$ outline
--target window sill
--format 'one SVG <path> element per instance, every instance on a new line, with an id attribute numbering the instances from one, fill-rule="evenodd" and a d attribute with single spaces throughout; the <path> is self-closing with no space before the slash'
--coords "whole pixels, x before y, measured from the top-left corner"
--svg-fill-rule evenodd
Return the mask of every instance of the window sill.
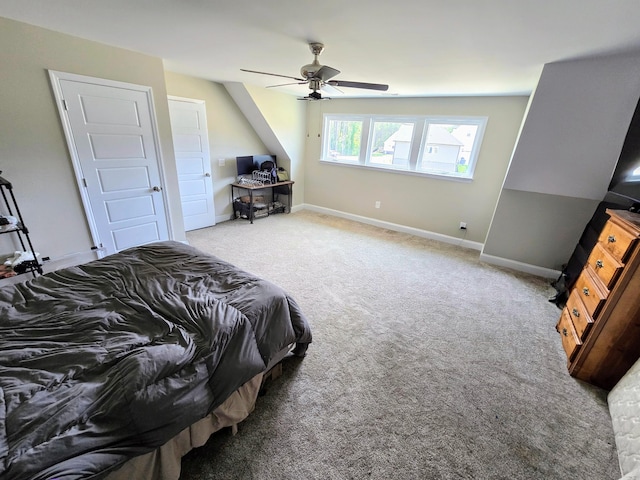
<path id="1" fill-rule="evenodd" d="M 363 169 L 385 173 L 398 174 L 422 177 L 465 183 L 470 183 L 473 181 L 473 177 L 463 177 L 455 175 L 440 174 L 416 171 L 390 167 L 383 167 L 367 165 L 363 165 L 358 163 L 345 163 L 321 159 L 318 161 L 322 164 L 351 168 Z"/>

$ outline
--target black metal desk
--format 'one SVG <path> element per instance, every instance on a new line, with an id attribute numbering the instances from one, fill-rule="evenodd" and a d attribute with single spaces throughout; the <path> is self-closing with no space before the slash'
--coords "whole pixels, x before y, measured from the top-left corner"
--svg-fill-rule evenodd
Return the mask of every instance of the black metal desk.
<path id="1" fill-rule="evenodd" d="M 254 201 L 256 192 L 262 190 L 269 190 L 271 201 L 267 203 L 267 215 L 275 213 L 280 213 L 274 206 L 274 194 L 282 194 L 277 190 L 286 190 L 287 202 L 285 209 L 285 213 L 290 213 L 292 202 L 292 192 L 294 181 L 282 181 L 274 183 L 266 183 L 262 185 L 257 185 L 234 183 L 231 184 L 231 195 L 234 208 L 234 218 L 239 218 L 237 215 L 236 202 L 238 197 L 235 192 L 238 190 L 247 190 L 249 198 L 247 217 L 252 224 L 255 217 Z"/>

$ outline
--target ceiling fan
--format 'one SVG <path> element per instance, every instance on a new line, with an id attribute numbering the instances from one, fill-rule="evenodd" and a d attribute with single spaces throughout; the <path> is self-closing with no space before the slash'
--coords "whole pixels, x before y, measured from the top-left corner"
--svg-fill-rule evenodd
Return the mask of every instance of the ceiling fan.
<path id="1" fill-rule="evenodd" d="M 317 59 L 324 49 L 324 44 L 316 42 L 309 43 L 310 52 L 315 56 L 313 62 L 303 66 L 300 70 L 301 78 L 297 77 L 245 69 L 241 69 L 241 71 L 273 76 L 295 80 L 295 82 L 273 85 L 266 88 L 270 88 L 298 84 L 308 84 L 309 88 L 312 92 L 307 96 L 301 99 L 308 100 L 321 100 L 323 98 L 319 90 L 328 87 L 332 87 L 339 91 L 336 87 L 340 87 L 357 88 L 384 91 L 388 91 L 388 85 L 382 84 L 357 82 L 341 80 L 331 80 L 341 72 L 331 67 L 321 65 Z"/>

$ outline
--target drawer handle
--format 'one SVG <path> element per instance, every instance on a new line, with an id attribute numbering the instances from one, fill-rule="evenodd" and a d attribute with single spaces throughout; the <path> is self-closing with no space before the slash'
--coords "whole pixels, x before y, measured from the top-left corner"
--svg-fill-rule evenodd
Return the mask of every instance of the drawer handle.
<path id="1" fill-rule="evenodd" d="M 601 260 L 597 260 L 595 263 L 595 265 L 596 269 L 601 268 L 603 268 L 604 264 L 603 266 L 603 261 Z"/>
<path id="2" fill-rule="evenodd" d="M 572 309 L 572 314 L 576 317 L 580 317 L 580 315 L 579 311 L 575 308 Z"/>
<path id="3" fill-rule="evenodd" d="M 583 289 L 583 293 L 585 296 L 589 296 L 589 288 L 585 287 Z"/>
<path id="4" fill-rule="evenodd" d="M 562 329 L 562 333 L 564 336 L 568 336 L 568 333 L 566 328 L 564 328 Z"/>
<path id="5" fill-rule="evenodd" d="M 607 240 L 608 240 L 609 243 L 613 243 L 616 242 L 616 239 L 614 235 L 609 235 Z"/>

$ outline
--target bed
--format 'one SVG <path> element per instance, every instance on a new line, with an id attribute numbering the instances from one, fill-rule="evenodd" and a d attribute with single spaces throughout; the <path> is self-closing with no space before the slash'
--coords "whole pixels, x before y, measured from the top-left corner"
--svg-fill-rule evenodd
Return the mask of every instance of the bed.
<path id="1" fill-rule="evenodd" d="M 180 456 L 204 441 L 210 432 L 243 419 L 252 409 L 262 376 L 289 352 L 302 357 L 312 339 L 309 323 L 293 298 L 277 286 L 179 242 L 160 242 L 123 251 L 86 264 L 62 269 L 19 284 L 0 288 L 0 480 L 137 478 L 130 473 L 141 468 L 147 477 L 177 478 L 174 465 L 162 472 L 162 463 Z"/>
<path id="2" fill-rule="evenodd" d="M 640 480 L 640 360 L 637 360 L 612 389 L 608 394 L 607 398 L 614 434 L 619 466 L 622 476 L 619 480 Z"/>

